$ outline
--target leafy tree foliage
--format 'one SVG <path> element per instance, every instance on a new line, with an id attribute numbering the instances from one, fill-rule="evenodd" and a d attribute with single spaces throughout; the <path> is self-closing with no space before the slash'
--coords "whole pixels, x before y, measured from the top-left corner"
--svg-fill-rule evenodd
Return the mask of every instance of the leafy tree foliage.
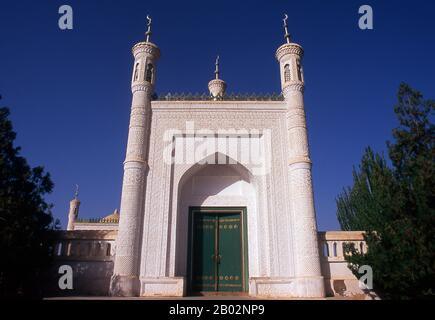
<path id="1" fill-rule="evenodd" d="M 354 274 L 359 277 L 358 270 L 361 265 L 370 265 L 373 269 L 373 277 L 374 289 L 386 299 L 435 298 L 435 211 L 434 207 L 435 177 L 435 127 L 432 122 L 435 105 L 434 100 L 424 100 L 422 94 L 402 82 L 398 92 L 398 102 L 394 109 L 400 125 L 393 130 L 393 141 L 386 142 L 392 166 L 388 166 L 384 157 L 367 148 L 360 165 L 353 170 L 353 186 L 346 188 L 337 198 L 337 217 L 343 230 L 361 230 L 366 231 L 365 239 L 369 248 L 366 254 L 358 252 L 353 246 L 346 246 L 347 260 Z"/>
<path id="2" fill-rule="evenodd" d="M 0 296 L 16 297 L 21 296 L 34 296 L 39 294 L 42 287 L 40 282 L 44 270 L 50 262 L 51 251 L 50 240 L 51 230 L 56 227 L 51 212 L 51 206 L 44 201 L 44 195 L 52 191 L 53 185 L 49 174 L 41 167 L 31 168 L 24 157 L 20 156 L 20 148 L 14 146 L 16 134 L 13 130 L 9 117 L 10 109 L 2 107 L 0 111 L 0 252 L 1 256 L 0 263 Z"/>

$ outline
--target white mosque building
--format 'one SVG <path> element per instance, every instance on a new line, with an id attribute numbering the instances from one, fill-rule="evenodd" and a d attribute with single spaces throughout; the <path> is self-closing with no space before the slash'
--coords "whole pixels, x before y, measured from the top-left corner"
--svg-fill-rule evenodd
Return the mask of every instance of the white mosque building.
<path id="1" fill-rule="evenodd" d="M 77 197 L 71 201 L 68 228 L 60 237 L 58 259 L 72 261 L 85 279 L 84 264 L 94 264 L 88 271 L 88 279 L 100 279 L 92 285 L 101 287 L 99 292 L 116 296 L 183 296 L 195 294 L 242 294 L 261 297 L 322 297 L 339 294 L 359 294 L 358 282 L 344 262 L 342 247 L 343 242 L 353 242 L 366 251 L 361 232 L 318 232 L 314 207 L 311 170 L 304 102 L 303 47 L 291 40 L 284 19 L 285 41 L 276 51 L 282 94 L 278 96 L 248 97 L 226 94 L 226 82 L 221 78 L 217 59 L 214 79 L 207 84 L 211 95 L 195 96 L 168 95 L 157 98 L 154 91 L 160 53 L 159 47 L 151 41 L 151 22 L 150 18 L 145 40 L 134 45 L 132 50 L 134 59 L 131 82 L 132 100 L 128 140 L 125 161 L 120 211 L 100 220 L 80 221 L 77 216 L 80 202 Z"/>

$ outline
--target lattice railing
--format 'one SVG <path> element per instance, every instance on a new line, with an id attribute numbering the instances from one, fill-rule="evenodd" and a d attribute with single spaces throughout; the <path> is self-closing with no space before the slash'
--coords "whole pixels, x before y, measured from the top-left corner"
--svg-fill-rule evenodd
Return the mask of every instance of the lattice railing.
<path id="1" fill-rule="evenodd" d="M 218 100 L 225 101 L 284 101 L 282 94 L 276 93 L 262 93 L 258 94 L 254 93 L 251 94 L 247 93 L 229 93 Z M 158 101 L 210 101 L 214 99 L 208 94 L 204 93 L 165 93 L 161 94 L 153 94 L 153 100 Z"/>
<path id="2" fill-rule="evenodd" d="M 106 224 L 118 223 L 120 219 L 116 218 L 112 219 L 100 218 L 78 218 L 76 221 L 76 223 L 108 223 Z"/>

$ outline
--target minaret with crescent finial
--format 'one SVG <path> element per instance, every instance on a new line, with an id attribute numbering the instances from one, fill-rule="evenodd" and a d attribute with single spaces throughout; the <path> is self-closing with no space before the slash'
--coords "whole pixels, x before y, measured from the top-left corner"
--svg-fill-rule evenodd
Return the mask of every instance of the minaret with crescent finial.
<path id="1" fill-rule="evenodd" d="M 285 13 L 284 20 L 285 43 L 276 50 L 276 57 L 279 63 L 280 69 L 282 92 L 287 109 L 288 151 L 288 173 L 290 189 L 289 194 L 294 243 L 294 270 L 296 294 L 301 297 L 321 297 L 325 295 L 324 282 L 321 272 L 317 234 L 317 229 L 312 185 L 311 162 L 309 154 L 304 101 L 304 90 L 305 86 L 302 66 L 303 48 L 291 40 L 288 30 L 288 17 Z"/>
<path id="2" fill-rule="evenodd" d="M 145 188 L 149 169 L 147 161 L 151 119 L 151 103 L 156 77 L 156 63 L 160 56 L 160 49 L 150 40 L 151 36 L 152 19 L 147 15 L 147 30 L 145 34 L 145 40 L 134 45 L 132 51 L 134 58 L 133 70 L 131 82 L 132 100 L 129 130 L 126 154 L 124 165 L 124 173 L 121 200 L 119 225 L 113 275 L 111 281 L 110 294 L 114 296 L 134 296 L 139 294 L 140 287 L 139 274 L 139 259 L 145 198 Z"/>

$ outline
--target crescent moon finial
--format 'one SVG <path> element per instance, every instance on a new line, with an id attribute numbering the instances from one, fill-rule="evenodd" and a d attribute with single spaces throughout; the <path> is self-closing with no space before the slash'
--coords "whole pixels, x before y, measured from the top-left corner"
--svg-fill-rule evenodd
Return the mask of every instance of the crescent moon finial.
<path id="1" fill-rule="evenodd" d="M 80 185 L 76 184 L 75 197 L 75 199 L 78 199 L 79 191 L 79 186 Z"/>
<path id="2" fill-rule="evenodd" d="M 284 29 L 285 33 L 284 37 L 285 37 L 287 43 L 290 43 L 290 34 L 288 32 L 288 25 L 287 23 L 288 19 L 288 15 L 286 14 L 284 14 L 284 20 L 283 18 L 284 25 Z"/>
<path id="3" fill-rule="evenodd" d="M 151 29 L 152 21 L 151 17 L 147 14 L 146 18 L 147 20 L 147 26 L 148 28 L 145 34 L 146 36 L 146 42 L 149 42 L 150 38 L 151 33 L 152 35 Z"/>

